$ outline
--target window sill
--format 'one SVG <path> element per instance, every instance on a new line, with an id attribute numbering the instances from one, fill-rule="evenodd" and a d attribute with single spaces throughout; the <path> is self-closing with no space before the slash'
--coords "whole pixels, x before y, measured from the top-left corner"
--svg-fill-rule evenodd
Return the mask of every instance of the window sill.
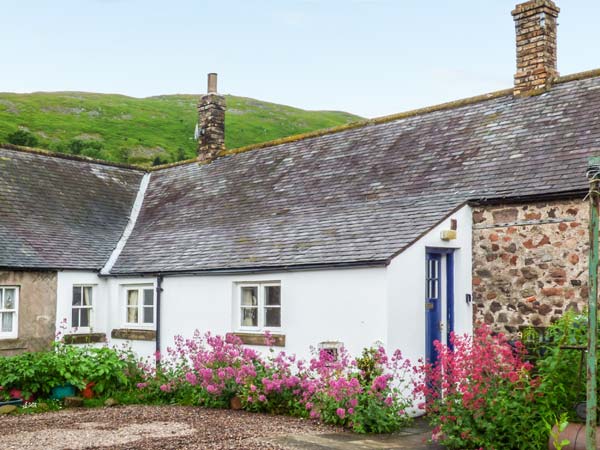
<path id="1" fill-rule="evenodd" d="M 98 343 L 102 343 L 106 342 L 106 333 L 77 333 L 75 334 L 70 334 L 64 335 L 63 339 L 66 344 L 79 344 Z"/>
<path id="2" fill-rule="evenodd" d="M 111 333 L 111 338 L 116 339 L 134 340 L 147 341 L 152 341 L 156 340 L 156 330 L 140 329 L 113 329 Z"/>
<path id="3" fill-rule="evenodd" d="M 242 343 L 247 345 L 262 346 L 268 346 L 264 333 L 233 332 L 227 334 L 233 335 L 241 339 Z M 271 346 L 276 347 L 285 347 L 286 341 L 286 336 L 283 334 L 271 334 L 270 336 L 272 341 Z"/>

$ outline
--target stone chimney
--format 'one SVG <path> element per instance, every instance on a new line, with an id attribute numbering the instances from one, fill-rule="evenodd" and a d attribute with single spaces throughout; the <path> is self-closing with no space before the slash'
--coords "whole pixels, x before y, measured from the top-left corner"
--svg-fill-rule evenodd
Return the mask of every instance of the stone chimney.
<path id="1" fill-rule="evenodd" d="M 552 0 L 531 0 L 516 6 L 512 13 L 515 23 L 516 31 L 517 71 L 514 77 L 515 82 L 514 91 L 514 96 L 527 96 L 542 93 L 549 89 L 553 82 L 558 76 L 557 65 L 557 18 L 560 10 Z"/>
<path id="2" fill-rule="evenodd" d="M 198 148 L 198 162 L 210 162 L 218 156 L 219 152 L 225 149 L 224 136 L 225 138 L 225 112 L 226 108 L 225 97 L 217 93 L 217 73 L 209 73 L 207 94 L 202 96 L 198 104 L 198 113 L 199 117 L 197 130 Z"/>

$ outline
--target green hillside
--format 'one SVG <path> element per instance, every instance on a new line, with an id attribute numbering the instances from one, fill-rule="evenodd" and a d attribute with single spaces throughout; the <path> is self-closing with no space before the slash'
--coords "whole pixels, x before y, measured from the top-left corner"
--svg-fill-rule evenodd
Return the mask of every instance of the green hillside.
<path id="1" fill-rule="evenodd" d="M 79 154 L 113 161 L 143 164 L 170 162 L 195 157 L 196 145 L 193 137 L 197 116 L 196 107 L 198 95 L 169 95 L 139 99 L 121 95 L 75 92 L 54 92 L 25 94 L 0 93 L 0 141 L 39 147 L 67 153 Z M 227 96 L 226 133 L 226 148 L 235 148 L 314 130 L 332 127 L 361 119 L 345 112 L 323 111 L 309 111 L 242 97 Z"/>

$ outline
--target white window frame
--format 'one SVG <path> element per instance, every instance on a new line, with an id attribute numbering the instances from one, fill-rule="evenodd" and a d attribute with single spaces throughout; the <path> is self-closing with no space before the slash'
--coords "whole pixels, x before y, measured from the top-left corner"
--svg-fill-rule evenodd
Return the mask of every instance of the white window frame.
<path id="1" fill-rule="evenodd" d="M 134 285 L 122 285 L 123 298 L 122 302 L 123 326 L 129 329 L 154 329 L 156 324 L 156 290 L 154 284 L 138 284 Z M 128 291 L 138 291 L 138 322 L 128 322 Z M 144 323 L 144 290 L 151 290 L 153 297 L 152 307 L 153 311 L 153 316 L 152 323 Z"/>
<path id="2" fill-rule="evenodd" d="M 239 282 L 235 283 L 236 296 L 235 307 L 237 312 L 235 316 L 237 330 L 242 331 L 259 332 L 270 331 L 279 332 L 283 327 L 283 316 L 282 311 L 283 303 L 281 282 L 275 281 L 268 281 L 264 282 Z M 258 295 L 257 313 L 258 317 L 257 326 L 246 326 L 242 325 L 242 287 L 256 287 Z M 266 326 L 266 311 L 268 307 L 265 303 L 265 287 L 280 287 L 280 303 L 279 307 L 280 311 L 280 326 L 276 327 L 270 326 Z"/>
<path id="3" fill-rule="evenodd" d="M 95 298 L 96 292 L 95 285 L 89 284 L 73 284 L 71 292 L 71 314 L 70 318 L 71 326 L 74 332 L 81 333 L 88 333 L 92 331 L 93 327 L 95 312 L 94 313 L 95 303 Z M 80 314 L 82 309 L 89 309 L 88 327 L 76 326 L 73 324 L 72 315 L 74 309 L 78 309 Z M 73 291 L 76 287 L 81 289 L 81 299 L 82 305 L 76 307 L 73 303 Z M 90 288 L 91 296 L 91 302 L 89 306 L 83 306 L 83 288 Z M 79 315 L 79 320 L 81 320 L 81 315 Z"/>
<path id="4" fill-rule="evenodd" d="M 15 291 L 15 302 L 14 309 L 8 310 L 0 309 L 0 325 L 2 318 L 3 314 L 9 313 L 13 314 L 13 327 L 11 332 L 2 332 L 0 327 L 0 339 L 14 339 L 18 338 L 19 312 L 19 303 L 20 287 L 12 285 L 0 285 L 0 291 L 2 291 L 2 296 L 3 302 L 5 297 L 5 291 L 10 289 Z"/>

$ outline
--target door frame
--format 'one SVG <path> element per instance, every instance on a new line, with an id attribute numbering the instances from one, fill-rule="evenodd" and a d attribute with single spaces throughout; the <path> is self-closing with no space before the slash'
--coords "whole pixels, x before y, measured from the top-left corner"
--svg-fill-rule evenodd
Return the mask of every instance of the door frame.
<path id="1" fill-rule="evenodd" d="M 445 341 L 451 350 L 452 348 L 451 336 L 454 330 L 454 288 L 455 282 L 454 278 L 455 274 L 454 253 L 456 249 L 452 248 L 448 248 L 426 247 L 425 270 L 425 303 L 428 303 L 428 290 L 427 281 L 429 277 L 428 270 L 429 261 L 433 254 L 440 262 L 440 275 L 439 273 L 440 293 L 443 289 L 446 295 L 440 299 L 440 310 L 439 319 L 445 323 Z M 437 356 L 433 346 L 433 342 L 438 335 L 442 338 L 442 332 L 436 334 L 432 329 L 432 323 L 426 306 L 425 313 L 425 329 L 426 359 L 430 359 Z M 442 272 L 443 262 L 445 262 L 445 271 Z M 445 315 L 442 319 L 442 314 L 445 306 Z"/>

